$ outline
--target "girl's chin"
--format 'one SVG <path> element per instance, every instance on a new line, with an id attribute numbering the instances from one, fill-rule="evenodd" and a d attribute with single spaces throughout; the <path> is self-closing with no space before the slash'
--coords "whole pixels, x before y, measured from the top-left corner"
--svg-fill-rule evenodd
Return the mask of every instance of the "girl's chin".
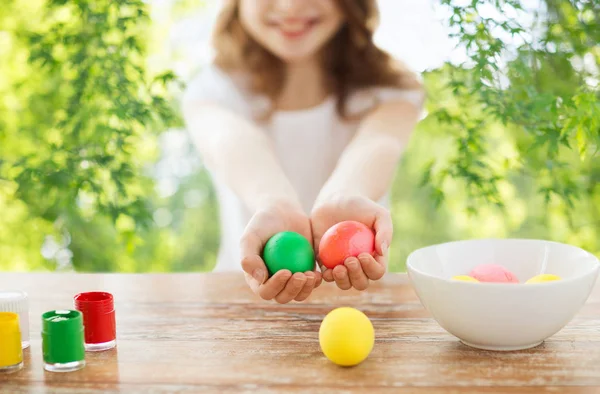
<path id="1" fill-rule="evenodd" d="M 313 59 L 315 55 L 287 55 L 285 56 L 278 56 L 284 63 L 292 65 L 294 64 L 298 64 L 305 63 Z"/>
<path id="2" fill-rule="evenodd" d="M 288 64 L 301 63 L 311 60 L 317 57 L 318 50 L 290 50 L 290 48 L 281 49 L 273 52 L 279 59 Z"/>

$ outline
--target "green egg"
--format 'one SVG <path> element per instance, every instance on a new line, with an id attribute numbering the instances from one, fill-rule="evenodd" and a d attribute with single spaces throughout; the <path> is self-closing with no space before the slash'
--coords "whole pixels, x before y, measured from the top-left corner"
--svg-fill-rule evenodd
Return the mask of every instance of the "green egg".
<path id="1" fill-rule="evenodd" d="M 287 269 L 293 273 L 300 272 L 313 271 L 315 260 L 314 251 L 310 243 L 305 237 L 298 233 L 289 231 L 276 234 L 269 239 L 266 244 L 263 251 L 263 258 L 268 269 L 270 277 L 280 270 Z"/>

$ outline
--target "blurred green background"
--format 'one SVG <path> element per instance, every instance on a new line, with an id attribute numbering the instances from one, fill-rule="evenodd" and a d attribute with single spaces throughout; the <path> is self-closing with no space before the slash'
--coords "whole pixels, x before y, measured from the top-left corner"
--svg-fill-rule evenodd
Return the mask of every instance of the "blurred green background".
<path id="1" fill-rule="evenodd" d="M 185 84 L 171 69 L 185 54 L 164 50 L 172 24 L 205 6 L 201 0 L 170 1 L 166 9 L 162 3 L 133 0 L 4 0 L 0 12 L 0 269 L 23 271 L 46 270 L 99 272 L 208 271 L 214 266 L 219 241 L 218 208 L 209 178 L 189 142 L 178 113 L 178 98 Z M 391 270 L 402 271 L 407 255 L 416 248 L 436 243 L 467 238 L 508 237 L 541 238 L 578 245 L 600 257 L 600 95 L 598 85 L 600 57 L 599 5 L 597 1 L 549 0 L 536 2 L 443 0 L 432 3 L 466 58 L 422 73 L 428 92 L 427 115 L 418 127 L 399 165 L 392 192 L 395 234 L 391 252 Z"/>

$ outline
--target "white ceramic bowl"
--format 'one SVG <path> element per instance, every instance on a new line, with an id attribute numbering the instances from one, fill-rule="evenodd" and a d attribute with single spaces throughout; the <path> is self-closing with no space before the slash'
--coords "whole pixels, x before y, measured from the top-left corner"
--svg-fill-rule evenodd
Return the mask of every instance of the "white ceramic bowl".
<path id="1" fill-rule="evenodd" d="M 577 247 L 553 242 L 538 240 L 514 239 L 500 240 L 486 239 L 453 242 L 421 248 L 409 255 L 407 262 L 408 273 L 418 296 L 423 304 L 440 325 L 467 345 L 488 350 L 518 350 L 534 347 L 559 331 L 572 319 L 589 297 L 598 275 L 600 264 L 595 256 Z M 485 283 L 475 283 L 452 280 L 454 275 L 467 275 L 476 265 L 490 263 L 502 265 L 518 277 L 520 284 Z M 558 274 L 563 280 L 538 284 L 523 284 L 526 280 L 540 273 Z"/>

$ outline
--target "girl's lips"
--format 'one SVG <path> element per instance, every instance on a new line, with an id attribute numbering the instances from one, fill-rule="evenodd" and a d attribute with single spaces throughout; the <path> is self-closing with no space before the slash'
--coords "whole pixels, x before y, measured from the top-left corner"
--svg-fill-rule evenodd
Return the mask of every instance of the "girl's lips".
<path id="1" fill-rule="evenodd" d="M 303 36 L 309 32 L 318 22 L 318 20 L 314 19 L 303 20 L 296 19 L 292 20 L 286 20 L 281 23 L 276 23 L 270 24 L 274 27 L 287 39 L 296 39 Z"/>

